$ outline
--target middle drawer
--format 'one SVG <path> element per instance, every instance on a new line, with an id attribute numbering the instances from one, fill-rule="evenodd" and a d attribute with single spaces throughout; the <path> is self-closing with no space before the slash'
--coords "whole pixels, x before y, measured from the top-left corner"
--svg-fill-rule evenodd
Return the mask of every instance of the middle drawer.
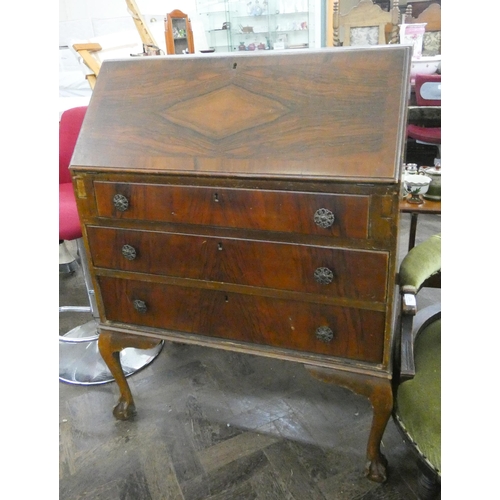
<path id="1" fill-rule="evenodd" d="M 275 242 L 151 231 L 88 226 L 87 233 L 94 267 L 176 277 L 319 294 L 352 299 L 384 302 L 386 298 L 386 281 L 388 262 L 388 253 L 380 251 L 356 250 Z"/>

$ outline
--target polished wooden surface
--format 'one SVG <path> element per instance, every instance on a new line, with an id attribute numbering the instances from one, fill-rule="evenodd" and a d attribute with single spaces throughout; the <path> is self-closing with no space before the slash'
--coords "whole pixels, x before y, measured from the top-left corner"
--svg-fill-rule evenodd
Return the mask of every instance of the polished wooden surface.
<path id="1" fill-rule="evenodd" d="M 186 301 L 194 305 L 187 310 L 203 310 L 216 296 L 196 295 L 194 289 L 218 291 L 225 297 L 232 293 L 266 297 L 272 309 L 272 299 L 291 301 L 306 315 L 311 314 L 311 303 L 353 308 L 359 318 L 343 323 L 347 310 L 342 309 L 329 320 L 320 313 L 322 324 L 303 328 L 303 335 L 310 336 L 321 326 L 327 326 L 335 332 L 347 328 L 365 330 L 362 310 L 381 313 L 383 326 L 374 321 L 369 337 L 381 335 L 373 354 L 360 356 L 318 357 L 313 349 L 307 359 L 295 352 L 286 353 L 286 357 L 327 366 L 356 364 L 356 369 L 389 377 L 392 324 L 393 275 L 399 206 L 399 184 L 382 185 L 338 182 L 315 184 L 290 180 L 285 185 L 267 180 L 238 182 L 238 189 L 209 185 L 214 179 L 198 178 L 196 187 L 177 184 L 183 178 L 120 173 L 114 174 L 87 172 L 79 169 L 75 180 L 83 185 L 78 197 L 79 211 L 85 222 L 85 233 L 103 322 L 126 324 L 131 323 L 161 329 L 147 334 L 173 338 L 164 329 L 203 335 L 208 333 L 183 323 L 181 307 L 169 313 L 169 323 L 153 316 L 152 309 L 138 322 L 122 311 L 123 317 L 110 314 L 119 293 L 126 293 L 121 301 L 147 300 L 125 290 L 103 292 L 104 278 L 115 277 L 128 281 L 138 280 L 153 288 L 152 283 L 174 286 L 170 293 L 192 297 Z M 242 307 L 227 307 L 225 316 L 220 310 L 213 316 L 225 318 L 223 323 L 237 325 Z M 235 191 L 251 201 L 242 204 L 248 217 L 226 195 Z M 328 269 L 332 276 L 331 283 L 319 284 L 314 276 L 317 269 Z M 316 213 L 327 211 L 332 215 L 331 224 L 324 227 L 315 222 Z M 127 209 L 121 212 L 112 202 L 116 195 L 127 196 Z M 122 254 L 123 245 L 133 246 L 138 256 L 129 262 Z M 261 324 L 258 313 L 248 325 L 261 330 L 269 329 L 269 323 Z M 244 351 L 262 354 L 263 350 L 247 342 L 238 347 Z M 293 334 L 296 326 L 283 307 L 279 305 Z M 281 356 L 269 342 L 267 355 Z M 278 338 L 286 337 L 284 326 L 280 326 Z M 261 305 L 248 305 L 266 315 Z M 116 177 L 120 177 L 120 182 L 108 182 Z M 286 345 L 280 340 L 274 347 Z M 314 188 L 324 192 L 305 191 Z M 370 359 L 370 365 L 359 362 Z M 340 336 L 332 341 L 341 343 Z M 201 329 L 204 322 L 196 321 Z"/>
<path id="2" fill-rule="evenodd" d="M 411 47 L 392 45 L 379 48 L 355 48 L 300 51 L 268 51 L 262 54 L 163 56 L 104 62 L 100 74 L 105 81 L 95 89 L 73 160 L 73 168 L 80 166 L 201 175 L 230 174 L 235 177 L 270 177 L 308 179 L 355 178 L 372 182 L 394 182 L 399 176 L 402 133 L 406 118 L 407 78 L 410 67 Z"/>
<path id="3" fill-rule="evenodd" d="M 200 287 L 176 286 L 158 283 L 104 276 L 99 276 L 98 280 L 107 320 L 111 322 L 203 335 L 213 338 L 221 338 L 278 348 L 289 349 L 376 363 L 382 362 L 385 315 L 383 312 L 349 308 L 341 308 L 328 304 L 320 304 L 273 298 L 262 295 L 216 291 Z M 334 334 L 331 342 L 317 338 L 316 331 L 319 326 L 330 326 Z M 147 306 L 147 310 L 139 312 L 134 307 L 133 300 L 142 300 Z M 193 311 L 194 305 L 200 309 Z"/>
<path id="4" fill-rule="evenodd" d="M 134 414 L 135 403 L 120 366 L 118 353 L 128 346 L 147 346 L 162 339 L 297 361 L 321 371 L 323 380 L 334 383 L 338 380 L 356 392 L 368 396 L 375 407 L 367 449 L 367 476 L 374 481 L 386 480 L 386 463 L 379 447 L 392 403 L 390 392 L 399 216 L 400 176 L 411 48 L 401 46 L 370 49 L 329 49 L 288 54 L 153 58 L 104 64 L 76 146 L 71 167 L 101 322 L 100 349 L 117 381 L 121 396 L 114 412 L 117 418 L 128 419 Z"/>
<path id="5" fill-rule="evenodd" d="M 183 234 L 166 232 L 122 229 L 87 226 L 87 232 L 94 264 L 98 268 L 112 268 L 127 271 L 186 278 L 217 283 L 227 283 L 320 294 L 330 297 L 346 297 L 360 300 L 384 302 L 386 295 L 386 281 L 388 258 L 387 252 L 370 252 L 313 245 L 288 244 L 280 242 L 249 240 L 216 236 Z M 315 272 L 326 267 L 332 274 L 332 281 L 328 283 L 317 282 Z M 135 257 L 131 259 L 124 256 L 124 246 L 132 247 Z M 251 262 L 259 262 L 259 266 L 252 266 Z M 249 264 L 242 268 L 241 262 Z"/>
<path id="6" fill-rule="evenodd" d="M 421 197 L 423 203 L 419 204 L 409 203 L 405 196 L 400 202 L 400 208 L 401 212 L 406 213 L 412 213 L 441 214 L 441 200 L 432 200 Z"/>
<path id="7" fill-rule="evenodd" d="M 275 190 L 232 188 L 220 186 L 192 186 L 160 184 L 143 184 L 140 177 L 135 177 L 136 182 L 121 183 L 103 182 L 95 182 L 94 187 L 98 214 L 103 217 L 125 220 L 140 220 L 213 226 L 311 234 L 340 237 L 365 239 L 368 235 L 368 214 L 370 200 L 369 196 L 349 196 L 342 194 Z M 328 206 L 338 216 L 338 223 L 325 230 L 315 224 L 312 215 L 322 206 Z M 129 209 L 123 212 L 116 209 L 113 204 L 113 199 L 116 194 L 125 196 L 133 201 Z"/>

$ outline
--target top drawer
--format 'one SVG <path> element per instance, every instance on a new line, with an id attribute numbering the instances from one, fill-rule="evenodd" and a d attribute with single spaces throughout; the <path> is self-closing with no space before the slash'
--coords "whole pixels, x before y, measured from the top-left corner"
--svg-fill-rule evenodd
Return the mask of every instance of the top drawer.
<path id="1" fill-rule="evenodd" d="M 321 194 L 302 192 L 258 190 L 191 186 L 148 184 L 119 183 L 96 181 L 94 185 L 98 216 L 132 220 L 152 221 L 262 230 L 367 239 L 369 223 L 369 196 L 359 195 Z"/>

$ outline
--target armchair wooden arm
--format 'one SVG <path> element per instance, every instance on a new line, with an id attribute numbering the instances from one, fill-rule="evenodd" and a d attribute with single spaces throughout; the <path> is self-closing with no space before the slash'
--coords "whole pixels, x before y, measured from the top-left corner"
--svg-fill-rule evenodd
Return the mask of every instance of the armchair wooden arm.
<path id="1" fill-rule="evenodd" d="M 424 287 L 440 287 L 441 265 L 441 235 L 434 235 L 422 243 L 412 248 L 402 261 L 398 278 L 401 295 L 401 320 L 400 379 L 405 380 L 411 378 L 415 375 L 414 350 L 415 335 L 431 322 L 440 317 L 440 305 L 433 306 L 428 316 L 419 319 L 419 323 L 414 319 L 417 312 L 417 303 L 416 296 L 419 290 Z"/>

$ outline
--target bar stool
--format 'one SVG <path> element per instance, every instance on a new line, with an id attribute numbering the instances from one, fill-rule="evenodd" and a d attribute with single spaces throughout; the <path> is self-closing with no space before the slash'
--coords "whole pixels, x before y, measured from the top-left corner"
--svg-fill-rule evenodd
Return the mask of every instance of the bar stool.
<path id="1" fill-rule="evenodd" d="M 59 242 L 75 241 L 77 248 L 76 261 L 82 271 L 89 303 L 89 306 L 72 306 L 64 305 L 59 307 L 59 313 L 90 313 L 92 317 L 89 321 L 72 329 L 59 337 L 59 381 L 80 385 L 97 385 L 115 380 L 98 351 L 99 319 L 94 290 L 88 268 L 88 263 L 69 168 L 71 158 L 84 118 L 87 106 L 66 109 L 61 116 L 59 134 Z M 129 376 L 151 363 L 159 354 L 163 346 L 163 342 L 154 348 L 147 350 L 128 348 L 121 351 L 120 358 L 125 376 Z"/>
<path id="2" fill-rule="evenodd" d="M 437 74 L 427 75 L 418 73 L 415 77 L 415 94 L 417 106 L 422 107 L 441 107 L 441 75 Z M 441 127 L 426 127 L 414 124 L 409 124 L 407 128 L 407 137 L 413 139 L 418 143 L 429 145 L 436 146 L 438 151 L 438 158 L 441 158 Z"/>

